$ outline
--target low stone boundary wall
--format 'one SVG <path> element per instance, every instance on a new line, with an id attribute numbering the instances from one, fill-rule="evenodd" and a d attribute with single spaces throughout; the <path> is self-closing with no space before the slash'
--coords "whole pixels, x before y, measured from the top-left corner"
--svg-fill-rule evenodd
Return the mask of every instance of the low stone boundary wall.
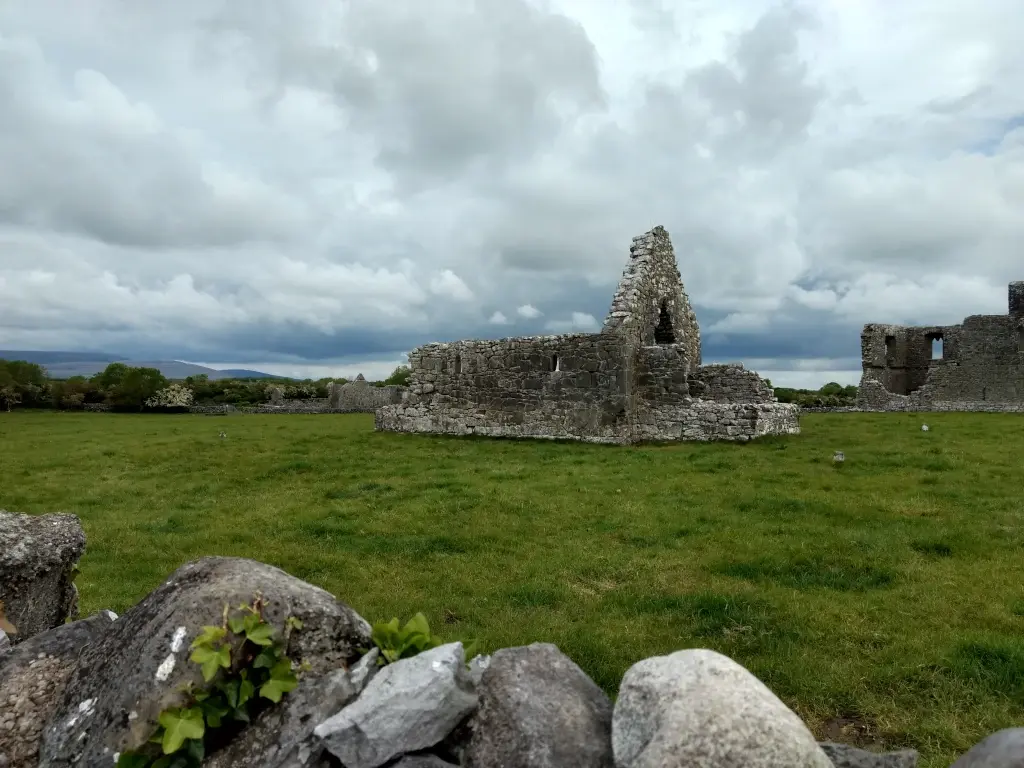
<path id="1" fill-rule="evenodd" d="M 412 398 L 400 404 L 382 407 L 375 412 L 375 428 L 379 431 L 520 438 L 577 440 L 583 442 L 610 444 L 626 444 L 643 441 L 728 441 L 743 442 L 770 434 L 799 434 L 799 410 L 796 406 L 774 403 L 727 404 L 708 401 L 695 401 L 687 406 L 666 406 L 644 410 L 638 415 L 636 424 L 598 424 L 599 411 L 595 408 L 590 420 L 586 410 L 576 409 L 570 411 L 538 410 L 481 413 L 477 408 L 436 397 L 432 400 L 416 402 Z"/>
<path id="2" fill-rule="evenodd" d="M 73 580 L 75 567 L 85 550 L 85 533 L 77 517 L 69 514 L 30 515 L 11 513 L 0 509 L 0 612 L 16 629 L 9 638 L 11 644 L 17 644 L 32 636 L 63 624 L 69 618 L 78 618 L 78 592 Z"/>
<path id="3" fill-rule="evenodd" d="M 741 664 L 711 649 L 683 649 L 637 661 L 624 673 L 615 702 L 554 644 L 535 643 L 468 658 L 461 642 L 427 643 L 423 651 L 397 660 L 385 656 L 368 621 L 333 595 L 272 566 L 242 558 L 206 557 L 183 566 L 121 618 L 108 611 L 39 633 L 14 648 L 0 648 L 0 766 L 19 768 L 115 765 L 151 766 L 203 754 L 202 764 L 211 768 L 248 768 L 278 765 L 305 767 L 338 763 L 351 768 L 438 768 L 516 766 L 527 768 L 684 766 L 783 768 L 916 768 L 920 756 L 913 748 L 878 755 L 849 745 L 818 741 L 801 718 Z M 1024 742 L 1024 728 L 1000 730 L 977 744 L 955 763 L 955 768 L 1016 765 Z M 220 713 L 217 702 L 254 676 L 267 681 L 230 705 L 245 715 L 241 729 Z M 182 727 L 170 735 L 168 721 Z"/>

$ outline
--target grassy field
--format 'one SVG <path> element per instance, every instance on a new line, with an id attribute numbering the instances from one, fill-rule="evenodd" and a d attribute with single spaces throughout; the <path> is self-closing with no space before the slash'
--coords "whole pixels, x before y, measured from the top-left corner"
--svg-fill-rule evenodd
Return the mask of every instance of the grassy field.
<path id="1" fill-rule="evenodd" d="M 28 512 L 72 511 L 82 518 L 89 541 L 79 581 L 84 611 L 129 608 L 183 562 L 207 554 L 246 556 L 274 564 L 335 593 L 371 621 L 423 611 L 446 639 L 480 639 L 485 649 L 542 641 L 555 642 L 613 696 L 624 669 L 641 658 L 687 647 L 714 647 L 745 664 L 808 721 L 819 737 L 887 747 L 913 746 L 922 752 L 924 768 L 943 766 L 988 732 L 1024 721 L 1024 416 L 992 414 L 931 414 L 922 433 L 922 417 L 908 414 L 810 414 L 803 417 L 804 435 L 743 445 L 695 444 L 625 448 L 557 443 L 442 438 L 374 433 L 371 415 L 197 417 L 16 412 L 0 415 L 0 508 Z M 846 451 L 845 467 L 833 468 L 832 451 Z"/>

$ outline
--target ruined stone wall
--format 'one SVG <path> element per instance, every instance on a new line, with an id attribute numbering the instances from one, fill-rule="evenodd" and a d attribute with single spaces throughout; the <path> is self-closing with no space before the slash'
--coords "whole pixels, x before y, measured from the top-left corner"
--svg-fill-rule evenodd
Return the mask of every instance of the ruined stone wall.
<path id="1" fill-rule="evenodd" d="M 757 404 L 730 404 L 696 400 L 678 405 L 653 405 L 640 408 L 627 418 L 627 413 L 613 414 L 598 407 L 584 408 L 547 407 L 519 412 L 515 415 L 484 410 L 443 397 L 425 404 L 410 398 L 400 405 L 383 407 L 375 413 L 376 429 L 397 432 L 525 438 L 569 439 L 598 443 L 627 444 L 641 441 L 714 440 L 743 442 L 768 434 L 799 434 L 799 409 L 796 405 L 775 403 Z"/>
<path id="2" fill-rule="evenodd" d="M 630 346 L 637 348 L 663 343 L 673 343 L 681 345 L 691 369 L 701 364 L 701 344 L 699 328 L 694 311 L 684 288 L 669 235 L 663 227 L 658 226 L 643 235 L 633 238 L 629 259 L 613 299 L 610 311 L 605 321 L 602 333 L 619 335 Z M 656 332 L 667 324 L 672 340 L 667 342 Z"/>
<path id="3" fill-rule="evenodd" d="M 516 338 L 493 341 L 465 341 L 443 344 L 429 344 L 414 350 L 409 357 L 411 372 L 407 403 L 421 408 L 432 406 L 440 410 L 467 408 L 475 413 L 475 421 L 490 418 L 501 424 L 522 425 L 532 421 L 535 431 L 544 431 L 544 423 L 557 432 L 568 419 L 579 429 L 602 430 L 624 417 L 622 346 L 617 339 L 596 334 L 571 334 L 561 336 Z"/>
<path id="4" fill-rule="evenodd" d="M 1020 321 L 1012 316 L 970 316 L 960 326 L 930 327 L 866 326 L 862 338 L 863 371 L 858 401 L 860 405 L 877 409 L 934 403 L 965 403 L 1024 404 L 1024 339 L 1020 338 Z M 943 339 L 942 359 L 931 359 L 931 338 L 938 335 Z"/>
<path id="5" fill-rule="evenodd" d="M 862 333 L 862 376 L 857 405 L 875 410 L 912 410 L 940 404 L 946 410 L 974 410 L 1002 410 L 1001 406 L 1024 405 L 1024 281 L 1008 285 L 1008 315 L 970 315 L 960 325 L 911 327 L 875 324 L 866 325 Z M 933 359 L 932 344 L 935 338 L 942 339 L 942 358 Z"/>
<path id="6" fill-rule="evenodd" d="M 410 353 L 410 388 L 402 403 L 381 408 L 376 413 L 376 429 L 392 431 L 572 439 L 600 442 L 627 443 L 639 440 L 746 440 L 771 431 L 796 432 L 799 408 L 776 403 L 770 389 L 755 375 L 736 366 L 713 366 L 700 375 L 701 350 L 699 328 L 683 286 L 668 233 L 660 226 L 633 240 L 628 263 L 601 333 L 431 344 Z M 712 392 L 706 401 L 694 400 L 695 390 Z"/>
<path id="7" fill-rule="evenodd" d="M 695 373 L 694 377 L 698 384 L 691 390 L 702 399 L 725 403 L 776 403 L 777 399 L 772 388 L 755 372 L 746 370 L 740 362 L 701 366 Z"/>
<path id="8" fill-rule="evenodd" d="M 335 382 L 331 383 L 328 400 L 330 412 L 359 412 L 370 413 L 382 406 L 401 402 L 402 395 L 406 388 L 398 385 L 374 386 L 362 378 L 342 384 Z"/>

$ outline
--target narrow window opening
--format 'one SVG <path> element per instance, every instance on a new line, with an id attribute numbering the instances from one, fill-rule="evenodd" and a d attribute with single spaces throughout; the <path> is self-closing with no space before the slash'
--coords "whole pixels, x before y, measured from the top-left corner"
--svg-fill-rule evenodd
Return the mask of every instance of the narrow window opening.
<path id="1" fill-rule="evenodd" d="M 550 370 L 554 372 L 560 371 L 561 360 L 557 354 L 552 355 L 550 363 Z"/>
<path id="2" fill-rule="evenodd" d="M 893 348 L 895 344 L 895 337 L 890 335 L 885 337 L 885 352 L 887 360 L 888 365 L 891 358 L 893 353 Z"/>
<path id="3" fill-rule="evenodd" d="M 982 389 L 981 398 L 984 402 L 987 398 L 987 387 L 983 387 Z"/>
<path id="4" fill-rule="evenodd" d="M 667 301 L 662 301 L 659 316 L 659 320 L 654 332 L 654 337 L 655 343 L 660 345 L 667 344 L 674 344 L 676 341 L 671 319 L 667 306 Z"/>
<path id="5" fill-rule="evenodd" d="M 462 374 L 462 361 L 460 355 L 456 355 L 454 363 L 454 374 Z"/>
<path id="6" fill-rule="evenodd" d="M 1017 342 L 1018 352 L 1024 353 L 1024 323 L 1017 330 Z"/>
<path id="7" fill-rule="evenodd" d="M 934 336 L 930 338 L 931 348 L 931 360 L 939 360 L 943 359 L 943 338 L 940 336 Z"/>

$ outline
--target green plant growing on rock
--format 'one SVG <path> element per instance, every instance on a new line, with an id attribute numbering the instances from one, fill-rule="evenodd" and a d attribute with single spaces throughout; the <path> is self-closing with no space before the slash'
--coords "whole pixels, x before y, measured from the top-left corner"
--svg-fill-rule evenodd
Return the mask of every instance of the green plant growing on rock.
<path id="1" fill-rule="evenodd" d="M 157 728 L 146 746 L 136 751 L 122 753 L 116 768 L 198 768 L 211 748 L 221 746 L 236 731 L 272 703 L 276 704 L 299 683 L 286 650 L 291 631 L 302 629 L 301 621 L 293 617 L 288 617 L 283 635 L 264 619 L 265 601 L 258 594 L 250 605 L 240 605 L 234 614 L 226 604 L 222 624 L 205 626 L 192 643 L 190 660 L 200 666 L 204 684 L 198 688 L 189 683 L 185 690 L 188 699 L 185 705 L 164 710 L 159 716 Z"/>
<path id="2" fill-rule="evenodd" d="M 397 616 L 388 622 L 378 622 L 373 625 L 371 638 L 380 651 L 379 665 L 394 663 L 400 659 L 412 657 L 419 653 L 442 645 L 444 641 L 431 633 L 428 621 L 423 613 L 417 613 L 402 627 Z M 466 646 L 465 653 L 467 658 L 475 652 L 476 641 L 472 641 Z"/>

